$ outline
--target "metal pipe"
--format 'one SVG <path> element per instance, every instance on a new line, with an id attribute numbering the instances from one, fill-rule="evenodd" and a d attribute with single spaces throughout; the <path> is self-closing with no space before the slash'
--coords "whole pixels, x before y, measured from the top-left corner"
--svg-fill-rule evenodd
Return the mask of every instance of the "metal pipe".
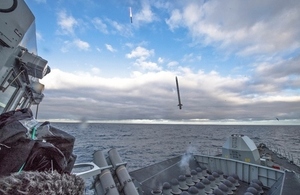
<path id="1" fill-rule="evenodd" d="M 97 176 L 97 182 L 95 182 L 95 186 L 94 186 L 97 193 L 97 194 L 101 194 L 105 193 L 105 195 L 119 195 L 119 193 L 116 185 L 113 178 L 111 171 L 108 168 L 101 171 L 100 175 Z M 108 165 L 105 157 L 102 151 L 96 151 L 93 155 L 93 162 L 98 166 L 101 168 L 102 167 L 108 167 Z M 98 182 L 99 180 L 100 182 L 100 183 Z"/>
<path id="2" fill-rule="evenodd" d="M 116 174 L 118 178 L 123 190 L 125 194 L 126 195 L 139 195 L 131 178 L 125 166 L 126 163 L 122 162 L 120 156 L 115 148 L 110 150 L 108 152 L 110 160 L 116 171 Z"/>

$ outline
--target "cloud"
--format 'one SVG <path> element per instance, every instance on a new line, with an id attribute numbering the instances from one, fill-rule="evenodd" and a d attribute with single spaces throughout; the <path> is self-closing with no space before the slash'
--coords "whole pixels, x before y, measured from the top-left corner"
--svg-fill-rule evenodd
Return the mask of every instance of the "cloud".
<path id="1" fill-rule="evenodd" d="M 185 54 L 182 59 L 183 62 L 192 62 L 201 60 L 201 56 L 200 55 L 196 56 L 194 56 L 194 53 L 188 53 L 190 54 Z"/>
<path id="2" fill-rule="evenodd" d="M 87 51 L 90 47 L 89 43 L 86 42 L 79 39 L 75 39 L 73 42 L 76 47 L 80 50 L 84 50 Z"/>
<path id="3" fill-rule="evenodd" d="M 38 41 L 43 41 L 44 40 L 41 33 L 37 31 L 36 32 L 36 37 Z"/>
<path id="4" fill-rule="evenodd" d="M 75 39 L 71 41 L 66 40 L 66 41 L 63 42 L 63 47 L 62 45 L 61 51 L 64 53 L 69 52 L 69 50 L 73 48 L 77 48 L 80 51 L 87 51 L 91 48 L 90 47 L 89 43 L 86 42 L 76 38 L 77 39 Z"/>
<path id="5" fill-rule="evenodd" d="M 253 80 L 251 85 L 256 87 L 257 92 L 261 92 L 273 94 L 278 94 L 280 90 L 288 93 L 288 91 L 297 91 L 300 87 L 300 71 L 298 65 L 300 62 L 300 55 L 293 58 L 285 60 L 279 60 L 275 62 L 261 62 L 254 65 L 254 76 L 257 78 L 254 82 Z"/>
<path id="6" fill-rule="evenodd" d="M 95 67 L 94 66 L 91 70 L 92 74 L 93 74 L 97 75 L 101 73 L 101 70 L 99 68 Z"/>
<path id="7" fill-rule="evenodd" d="M 154 55 L 154 50 L 149 50 L 143 47 L 139 46 L 132 50 L 131 53 L 126 54 L 126 57 L 130 59 L 135 59 L 134 65 L 143 69 L 143 70 L 158 71 L 163 69 L 157 65 L 157 63 L 149 61 L 148 59 L 152 56 Z"/>
<path id="8" fill-rule="evenodd" d="M 115 52 L 118 51 L 111 46 L 112 45 L 106 44 L 105 44 L 106 49 L 111 52 Z"/>
<path id="9" fill-rule="evenodd" d="M 173 30 L 181 26 L 181 22 L 183 22 L 182 13 L 181 14 L 180 10 L 176 9 L 174 10 L 172 10 L 170 18 L 165 20 L 167 24 L 172 31 L 175 31 Z"/>
<path id="10" fill-rule="evenodd" d="M 109 20 L 108 20 L 110 25 L 116 30 L 118 34 L 122 36 L 129 37 L 133 36 L 132 27 L 131 29 L 130 24 L 122 24 L 115 21 Z"/>
<path id="11" fill-rule="evenodd" d="M 65 10 L 61 10 L 63 11 L 58 12 L 58 15 L 57 22 L 59 26 L 60 27 L 59 32 L 65 35 L 74 35 L 74 28 L 78 25 L 78 21 L 71 15 L 68 15 Z"/>
<path id="12" fill-rule="evenodd" d="M 57 39 L 49 38 L 47 32 L 42 34 L 44 40 L 64 40 L 61 51 L 68 52 L 72 49 L 83 51 L 89 51 L 89 57 L 78 55 L 76 59 L 63 61 L 64 70 L 72 66 L 72 71 L 63 71 L 54 68 L 51 73 L 42 81 L 46 83 L 45 97 L 43 104 L 47 111 L 42 114 L 46 117 L 59 117 L 54 109 L 58 107 L 63 110 L 60 117 L 76 118 L 80 115 L 88 116 L 92 119 L 113 119 L 186 120 L 190 119 L 201 120 L 220 120 L 227 119 L 248 120 L 256 117 L 263 120 L 274 119 L 276 115 L 283 119 L 298 119 L 299 115 L 300 59 L 299 55 L 300 41 L 300 13 L 297 9 L 300 3 L 296 1 L 290 1 L 284 2 L 277 0 L 242 2 L 234 0 L 228 2 L 218 1 L 148 1 L 144 0 L 140 3 L 133 3 L 133 25 L 126 18 L 126 8 L 117 7 L 118 12 L 104 12 L 98 17 L 85 16 L 90 11 L 87 6 L 82 13 L 82 19 L 73 17 L 72 13 L 64 10 L 57 13 L 57 31 L 61 36 Z M 178 76 L 181 92 L 184 108 L 178 113 L 175 80 L 175 75 Z M 107 50 L 114 53 L 115 58 L 105 58 L 103 51 L 98 47 L 104 44 Z M 84 63 L 89 64 L 90 70 L 78 71 Z M 48 61 L 60 61 L 64 56 L 54 57 Z M 106 34 L 97 39 L 91 35 L 97 34 Z M 72 72 L 75 67 L 78 72 Z M 46 114 L 54 112 L 51 116 Z M 114 76 L 109 79 L 109 74 Z M 77 65 L 72 64 L 76 60 Z"/>
<path id="13" fill-rule="evenodd" d="M 147 50 L 146 48 L 139 46 L 137 47 L 128 54 L 126 54 L 126 57 L 131 59 L 132 58 L 138 58 L 144 60 L 148 58 L 153 55 L 154 55 L 154 51 L 153 49 L 151 50 Z"/>
<path id="14" fill-rule="evenodd" d="M 135 15 L 133 11 L 133 18 L 134 24 L 137 24 L 150 23 L 156 20 L 157 20 L 157 18 L 153 12 L 152 13 L 151 7 L 148 1 L 144 0 L 142 2 L 142 9 L 137 13 Z"/>
<path id="15" fill-rule="evenodd" d="M 90 45 L 88 42 L 84 41 L 77 37 L 75 29 L 80 26 L 79 23 L 83 24 L 81 20 L 81 23 L 80 20 L 76 20 L 72 15 L 67 13 L 66 10 L 62 10 L 58 12 L 57 17 L 58 15 L 57 22 L 58 26 L 59 24 L 59 30 L 57 31 L 59 34 L 60 35 L 64 35 L 68 36 L 68 39 L 64 41 L 62 46 L 61 49 L 62 52 L 65 53 L 70 51 L 70 49 L 76 48 L 80 51 L 87 51 L 90 49 Z"/>
<path id="16" fill-rule="evenodd" d="M 178 65 L 180 64 L 176 61 L 172 61 L 168 63 L 167 66 L 169 67 L 173 67 Z"/>
<path id="17" fill-rule="evenodd" d="M 101 52 L 101 49 L 98 47 L 96 47 L 96 50 L 99 52 Z"/>
<path id="18" fill-rule="evenodd" d="M 137 59 L 134 63 L 135 66 L 139 67 L 143 70 L 152 71 L 159 71 L 163 69 L 157 65 L 157 63 L 149 61 L 145 61 L 140 59 Z"/>
<path id="19" fill-rule="evenodd" d="M 162 64 L 163 62 L 164 64 L 164 59 L 161 57 L 158 58 L 158 63 Z"/>
<path id="20" fill-rule="evenodd" d="M 188 1 L 180 8 L 173 9 L 170 13 L 170 17 L 166 19 L 166 23 L 172 31 L 182 27 L 187 29 L 194 42 L 198 42 L 199 44 L 210 45 L 233 52 L 238 52 L 237 54 L 242 56 L 268 54 L 285 51 L 287 49 L 295 49 L 300 47 L 300 29 L 297 27 L 300 26 L 300 13 L 296 8 L 300 6 L 300 2 L 296 1 L 283 2 L 281 1 L 266 1 L 262 4 L 261 1 L 251 1 L 251 3 L 246 3 L 235 0 L 229 2 L 219 1 L 207 1 L 203 3 L 199 1 Z M 221 12 L 214 10 L 223 10 Z"/>
<path id="21" fill-rule="evenodd" d="M 93 19 L 92 22 L 92 23 L 96 29 L 105 34 L 109 34 L 108 33 L 107 25 L 99 18 L 97 17 Z"/>
<path id="22" fill-rule="evenodd" d="M 296 66 L 300 64 L 300 54 L 297 55 L 299 56 L 296 56 L 293 58 L 285 60 L 279 60 L 276 62 L 263 62 L 255 65 L 256 69 L 255 70 L 256 74 L 263 78 L 281 78 L 283 77 L 295 75 L 295 76 L 300 75 L 300 70 L 298 66 Z"/>
<path id="23" fill-rule="evenodd" d="M 95 17 L 92 21 L 92 23 L 96 29 L 105 34 L 117 34 L 122 36 L 129 37 L 133 35 L 132 29 L 130 26 L 130 24 L 123 24 L 113 20 L 109 19 L 105 19 L 104 21 L 97 17 Z"/>
<path id="24" fill-rule="evenodd" d="M 273 94 L 261 93 L 258 97 L 257 93 L 249 89 L 259 87 L 250 83 L 249 81 L 256 78 L 234 77 L 224 77 L 213 71 L 208 73 L 202 71 L 194 72 L 187 68 L 178 68 L 174 72 L 168 71 L 149 72 L 145 73 L 139 72 L 133 72 L 132 77 L 122 78 L 117 77 L 111 78 L 103 78 L 94 73 L 94 69 L 89 72 L 65 72 L 55 69 L 41 81 L 48 88 L 45 92 L 45 98 L 41 106 L 40 114 L 40 118 L 62 118 L 69 117 L 75 119 L 79 119 L 83 116 L 88 116 L 88 120 L 109 120 L 142 119 L 157 120 L 161 119 L 172 120 L 204 119 L 209 120 L 220 120 L 233 118 L 237 120 L 262 119 L 267 120 L 271 120 L 278 116 L 283 119 L 295 119 L 295 113 L 299 113 L 299 109 L 300 97 L 296 95 L 289 95 L 282 93 Z M 175 82 L 175 75 L 178 75 L 181 93 L 182 102 L 184 106 L 182 111 L 178 112 L 177 103 L 178 105 Z M 61 109 L 57 113 L 57 107 Z"/>

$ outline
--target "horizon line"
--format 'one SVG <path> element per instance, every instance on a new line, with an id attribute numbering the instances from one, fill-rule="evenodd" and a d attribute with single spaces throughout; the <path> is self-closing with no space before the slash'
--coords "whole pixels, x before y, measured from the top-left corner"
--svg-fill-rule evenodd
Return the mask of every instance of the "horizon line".
<path id="1" fill-rule="evenodd" d="M 54 123 L 101 123 L 122 124 L 171 124 L 192 125 L 300 125 L 300 120 L 291 119 L 287 120 L 281 120 L 279 121 L 275 119 L 273 120 L 241 120 L 229 119 L 219 120 L 197 119 L 176 120 L 154 119 L 133 119 L 111 120 L 95 120 L 79 119 L 81 120 L 75 119 L 36 119 L 40 122 L 48 121 Z"/>

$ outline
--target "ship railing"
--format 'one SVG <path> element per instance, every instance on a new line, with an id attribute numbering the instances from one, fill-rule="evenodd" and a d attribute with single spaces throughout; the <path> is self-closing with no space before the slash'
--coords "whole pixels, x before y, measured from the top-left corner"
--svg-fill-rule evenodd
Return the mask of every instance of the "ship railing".
<path id="1" fill-rule="evenodd" d="M 271 143 L 267 143 L 267 145 L 268 149 L 269 149 L 280 158 L 284 158 L 288 160 L 288 162 L 292 163 L 297 166 L 300 167 L 300 158 L 299 154 L 297 154 L 290 152 L 286 152 L 286 150 L 284 148 L 276 146 L 275 145 Z M 300 178 L 300 173 L 295 172 L 295 176 L 296 175 L 299 180 Z"/>
<path id="2" fill-rule="evenodd" d="M 204 155 L 194 155 L 196 160 L 200 165 L 205 166 L 210 170 L 214 171 L 215 170 L 221 170 L 224 174 L 225 175 L 237 174 L 241 180 L 249 183 L 254 179 L 258 179 L 266 186 L 270 188 L 277 182 L 283 179 L 285 172 L 283 171 L 274 169 L 259 165 L 240 161 L 221 157 L 208 156 Z M 282 187 L 282 183 L 281 181 L 281 185 Z"/>
<path id="3" fill-rule="evenodd" d="M 267 143 L 267 145 L 268 149 L 269 149 L 280 158 L 284 158 L 288 160 L 288 162 L 293 163 L 297 166 L 300 167 L 300 155 L 296 153 L 289 151 L 281 147 L 276 146 L 271 143 Z M 222 147 L 214 147 L 208 150 L 200 150 L 199 153 L 203 155 L 212 156 L 218 156 L 222 154 Z"/>
<path id="4" fill-rule="evenodd" d="M 283 158 L 287 159 L 290 163 L 293 163 L 299 167 L 300 167 L 300 158 L 299 154 L 296 154 L 289 151 L 287 151 L 283 148 L 281 147 L 277 147 L 270 143 L 267 146 L 270 150 L 276 154 L 279 158 Z"/>

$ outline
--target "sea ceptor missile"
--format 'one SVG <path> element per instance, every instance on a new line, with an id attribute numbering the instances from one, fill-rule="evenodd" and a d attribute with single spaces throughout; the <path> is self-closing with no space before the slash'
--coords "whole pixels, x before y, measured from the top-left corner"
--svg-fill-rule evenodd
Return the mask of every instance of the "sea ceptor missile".
<path id="1" fill-rule="evenodd" d="M 131 22 L 132 24 L 132 11 L 130 6 L 129 8 L 129 13 Z"/>
<path id="2" fill-rule="evenodd" d="M 177 77 L 175 77 L 176 79 L 176 85 L 177 89 L 178 101 L 179 105 L 178 103 L 179 109 L 183 109 L 182 108 L 183 105 L 181 103 L 180 94 L 178 81 Z"/>

